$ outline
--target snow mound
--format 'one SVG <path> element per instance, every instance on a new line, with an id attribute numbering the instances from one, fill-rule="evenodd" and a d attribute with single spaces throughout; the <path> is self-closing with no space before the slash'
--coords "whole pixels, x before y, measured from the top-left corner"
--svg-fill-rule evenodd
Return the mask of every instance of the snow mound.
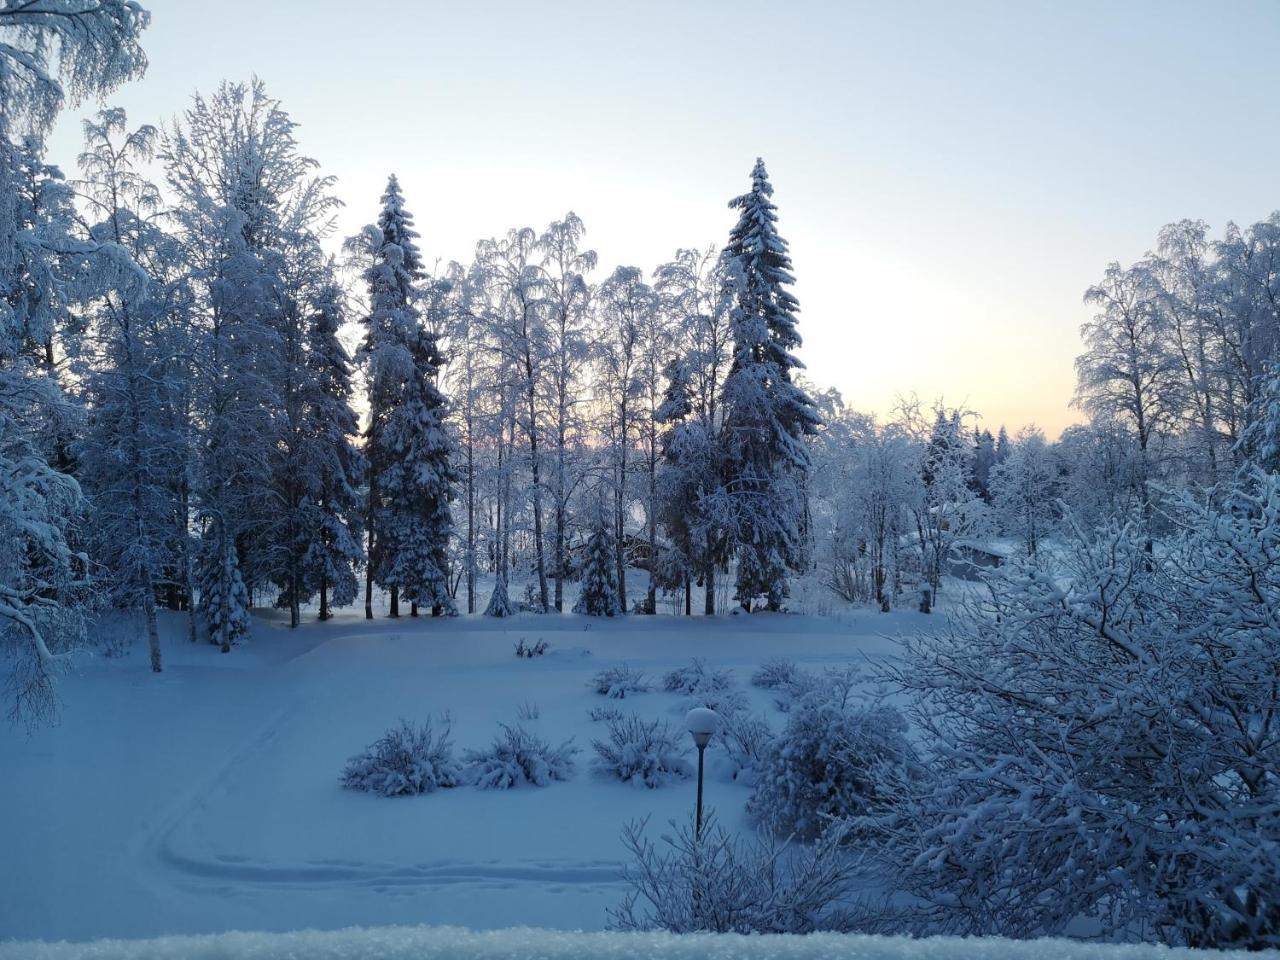
<path id="1" fill-rule="evenodd" d="M 1222 960 L 1256 960 L 1262 953 L 1176 949 L 1153 945 L 1114 945 L 1055 939 L 1019 941 L 990 938 L 937 937 L 921 939 L 843 934 L 767 935 L 561 932 L 527 927 L 478 933 L 462 928 L 421 926 L 368 928 L 276 934 L 235 932 L 200 936 L 173 936 L 139 941 L 101 940 L 85 944 L 29 942 L 0 943 L 0 960 L 293 960 L 617 960 L 903 960 Z"/>

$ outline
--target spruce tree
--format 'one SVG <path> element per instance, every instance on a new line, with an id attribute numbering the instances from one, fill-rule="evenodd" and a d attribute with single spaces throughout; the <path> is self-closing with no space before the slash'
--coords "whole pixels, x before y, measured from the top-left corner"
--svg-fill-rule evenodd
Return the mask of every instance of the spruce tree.
<path id="1" fill-rule="evenodd" d="M 451 461 L 454 444 L 444 424 L 446 401 L 436 384 L 442 360 L 436 338 L 427 328 L 419 326 L 407 332 L 411 339 L 406 345 L 413 365 L 398 406 L 391 411 L 381 435 L 383 452 L 387 454 L 380 486 L 383 499 L 382 527 L 393 529 L 394 550 L 383 552 L 379 567 L 383 585 L 398 589 L 401 595 L 416 606 L 430 607 L 433 616 L 457 613 L 449 589 L 447 571 L 447 548 L 452 529 L 449 501 L 453 483 L 457 480 Z"/>
<path id="2" fill-rule="evenodd" d="M 604 512 L 599 510 L 587 546 L 587 554 L 583 569 L 581 590 L 572 612 L 585 615 L 611 617 L 621 613 L 614 559 L 614 544 L 609 522 L 605 519 Z"/>
<path id="3" fill-rule="evenodd" d="M 447 580 L 447 545 L 452 528 L 448 500 L 455 477 L 451 463 L 452 441 L 444 426 L 446 401 L 437 384 L 442 359 L 435 335 L 423 325 L 418 306 L 423 271 L 411 214 L 407 210 L 395 175 L 389 178 L 377 227 L 365 231 L 364 243 L 371 262 L 365 273 L 370 293 L 368 328 L 361 352 L 369 382 L 370 423 L 366 433 L 368 468 L 368 500 L 366 509 L 369 561 L 366 588 L 366 617 L 372 618 L 372 587 L 375 582 L 391 591 L 391 616 L 398 616 L 401 593 L 415 605 L 430 606 L 434 614 L 454 611 Z"/>
<path id="4" fill-rule="evenodd" d="M 365 560 L 360 538 L 362 504 L 359 487 L 364 475 L 364 455 L 352 442 L 358 431 L 357 417 L 351 407 L 351 360 L 337 334 L 342 320 L 341 290 L 333 282 L 320 291 L 308 331 L 306 408 L 303 417 L 304 532 L 306 539 L 303 567 L 304 589 L 308 596 L 319 594 L 319 620 L 329 619 L 332 608 L 350 605 L 359 591 L 354 568 Z"/>
<path id="5" fill-rule="evenodd" d="M 736 598 L 749 611 L 754 600 L 762 597 L 769 610 L 778 610 L 787 594 L 787 572 L 801 570 L 805 556 L 805 483 L 810 459 L 804 437 L 815 434 L 821 423 L 811 399 L 792 380 L 792 371 L 803 366 L 791 353 L 802 342 L 796 328 L 798 303 L 788 288 L 794 281 L 786 242 L 778 233 L 776 207 L 770 198 L 773 192 L 762 160 L 756 160 L 750 192 L 731 201 L 730 207 L 742 211 L 723 254 L 726 264 L 733 352 L 732 366 L 724 384 L 725 421 L 721 436 L 721 467 L 731 506 L 730 537 L 737 563 Z"/>

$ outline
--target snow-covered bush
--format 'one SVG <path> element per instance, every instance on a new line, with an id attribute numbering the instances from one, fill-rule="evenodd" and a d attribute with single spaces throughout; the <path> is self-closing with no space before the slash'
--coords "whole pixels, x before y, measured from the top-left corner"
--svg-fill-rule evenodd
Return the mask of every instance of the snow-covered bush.
<path id="1" fill-rule="evenodd" d="M 651 689 L 647 677 L 639 671 L 625 666 L 608 668 L 595 674 L 590 684 L 596 693 L 613 699 L 622 699 L 634 694 L 647 692 Z"/>
<path id="2" fill-rule="evenodd" d="M 750 681 L 753 686 L 765 689 L 775 689 L 784 688 L 791 684 L 800 672 L 794 660 L 783 658 L 778 658 L 767 661 L 763 664 L 753 673 Z"/>
<path id="3" fill-rule="evenodd" d="M 608 721 L 617 719 L 623 716 L 622 711 L 612 706 L 593 706 L 588 712 L 590 719 L 594 722 Z"/>
<path id="4" fill-rule="evenodd" d="M 570 739 L 553 748 L 545 741 L 524 729 L 521 725 L 499 724 L 500 731 L 489 748 L 477 751 L 467 751 L 463 757 L 465 780 L 482 789 L 507 789 L 524 784 L 545 786 L 556 780 L 568 780 L 577 768 L 573 756 L 579 752 Z"/>
<path id="5" fill-rule="evenodd" d="M 820 834 L 834 818 L 850 818 L 879 813 L 897 798 L 896 785 L 903 781 L 914 762 L 912 749 L 905 736 L 907 725 L 901 713 L 891 707 L 877 704 L 866 707 L 854 705 L 848 683 L 833 683 L 804 697 L 792 710 L 785 729 L 769 747 L 758 768 L 748 810 L 767 830 L 808 840 Z"/>
<path id="6" fill-rule="evenodd" d="M 823 930 L 848 930 L 854 921 L 846 906 L 859 878 L 858 859 L 845 842 L 845 827 L 835 826 L 811 845 L 783 844 L 770 835 L 746 841 L 728 834 L 708 815 L 699 838 L 689 826 L 662 837 L 664 851 L 645 836 L 646 821 L 628 824 L 622 835 L 633 861 L 624 868 L 624 878 L 630 889 L 621 906 L 610 911 L 610 927 L 621 930 L 667 930 L 679 934 L 703 931 L 722 933 L 778 933 L 803 934 Z"/>
<path id="7" fill-rule="evenodd" d="M 647 722 L 634 716 L 620 716 L 607 720 L 609 740 L 593 740 L 593 747 L 598 755 L 592 766 L 596 773 L 639 786 L 655 788 L 674 778 L 689 776 L 690 766 L 682 756 L 674 733 L 665 721 L 657 720 Z"/>
<path id="8" fill-rule="evenodd" d="M 770 755 L 775 736 L 765 717 L 749 715 L 745 710 L 726 712 L 717 711 L 721 717 L 720 729 L 713 742 L 719 744 L 723 749 L 728 770 L 720 769 L 731 778 L 749 784 L 755 782 Z"/>
<path id="9" fill-rule="evenodd" d="M 342 785 L 347 788 L 372 792 L 385 797 L 421 794 L 456 786 L 461 780 L 462 769 L 455 759 L 447 725 L 438 736 L 434 734 L 429 720 L 418 727 L 403 719 L 393 728 L 359 754 L 349 759 L 341 777 Z"/>
<path id="10" fill-rule="evenodd" d="M 899 818 L 883 823 L 895 886 L 928 906 L 921 929 L 976 934 L 1047 935 L 1087 917 L 1107 936 L 1126 938 L 1138 930 L 1172 944 L 1202 947 L 1280 947 L 1280 580 L 1280 476 L 1254 471 L 1214 497 L 1170 497 L 1162 520 L 1173 529 L 1152 552 L 1145 523 L 1085 531 L 1071 523 L 1051 574 L 1031 560 L 1015 560 L 989 578 L 990 587 L 931 634 L 907 639 L 903 658 L 885 666 L 894 681 L 918 698 L 912 718 L 936 749 L 928 761 L 936 776 Z"/>
<path id="11" fill-rule="evenodd" d="M 531 659 L 545 655 L 550 646 L 544 640 L 540 639 L 535 643 L 531 645 L 527 643 L 525 638 L 521 637 L 514 649 L 515 655 L 519 658 Z"/>
<path id="12" fill-rule="evenodd" d="M 709 667 L 704 659 L 694 657 L 689 665 L 673 669 L 664 675 L 663 686 L 665 691 L 693 695 L 702 695 L 729 690 L 733 685 L 732 674 L 727 670 L 713 668 Z"/>
<path id="13" fill-rule="evenodd" d="M 520 611 L 542 614 L 547 612 L 546 606 L 542 602 L 541 594 L 537 586 L 533 581 L 526 583 L 523 601 L 520 605 Z"/>

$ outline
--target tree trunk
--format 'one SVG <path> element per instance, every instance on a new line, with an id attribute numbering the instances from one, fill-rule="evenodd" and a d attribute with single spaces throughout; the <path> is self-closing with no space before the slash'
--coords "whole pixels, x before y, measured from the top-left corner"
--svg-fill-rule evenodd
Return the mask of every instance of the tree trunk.
<path id="1" fill-rule="evenodd" d="M 536 409 L 536 396 L 532 360 L 526 338 L 525 363 L 529 425 L 529 434 L 534 521 L 534 543 L 540 602 L 543 611 L 548 610 L 549 602 L 543 540 L 542 494 L 541 488 Z"/>
<path id="2" fill-rule="evenodd" d="M 151 670 L 155 673 L 162 672 L 160 640 L 159 642 L 155 602 L 151 592 L 152 586 L 149 571 L 144 571 L 144 578 L 146 591 L 143 598 L 143 610 L 147 633 Z"/>
<path id="3" fill-rule="evenodd" d="M 399 597 L 398 586 L 394 585 L 390 588 L 389 607 L 388 617 L 392 618 L 398 618 L 400 614 L 399 611 Z"/>
<path id="4" fill-rule="evenodd" d="M 322 577 L 320 585 L 319 598 L 319 614 L 318 619 L 321 621 L 326 621 L 331 618 L 328 605 L 327 578 Z"/>

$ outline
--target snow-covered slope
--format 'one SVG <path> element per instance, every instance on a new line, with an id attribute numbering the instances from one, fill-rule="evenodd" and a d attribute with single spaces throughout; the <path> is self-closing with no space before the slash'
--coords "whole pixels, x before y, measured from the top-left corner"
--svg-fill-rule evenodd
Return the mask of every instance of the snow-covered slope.
<path id="1" fill-rule="evenodd" d="M 1013 941 L 991 938 L 908 938 L 820 934 L 801 936 L 682 935 L 563 932 L 529 928 L 479 932 L 456 928 L 392 927 L 274 934 L 233 933 L 192 937 L 169 937 L 143 941 L 101 941 L 88 944 L 0 943 L 0 960 L 296 960 L 1245 960 L 1267 955 L 1240 951 L 1203 951 L 1146 945 L 1105 945 L 1062 940 Z"/>

